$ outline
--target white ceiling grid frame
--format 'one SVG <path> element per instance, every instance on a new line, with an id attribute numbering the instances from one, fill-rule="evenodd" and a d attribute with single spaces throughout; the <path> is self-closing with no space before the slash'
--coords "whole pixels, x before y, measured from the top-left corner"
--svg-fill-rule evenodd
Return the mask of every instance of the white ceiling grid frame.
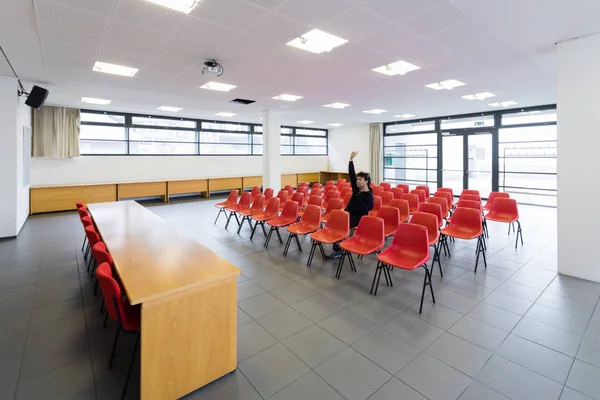
<path id="1" fill-rule="evenodd" d="M 55 3 L 63 5 L 68 7 L 77 9 L 93 13 L 100 15 L 110 15 L 111 11 L 121 0 L 51 0 Z"/>
<path id="2" fill-rule="evenodd" d="M 116 20 L 133 23 L 157 30 L 170 30 L 182 24 L 187 17 L 186 14 L 154 4 L 147 1 L 137 0 L 121 0 L 121 4 L 117 9 L 114 16 Z M 101 2 L 105 0 L 95 0 Z"/>
<path id="3" fill-rule="evenodd" d="M 276 13 L 306 24 L 316 27 L 330 19 L 334 16 L 344 12 L 353 6 L 344 0 L 293 0 L 285 3 L 277 8 Z M 294 37 L 297 37 L 308 32 L 300 32 Z"/>
<path id="4" fill-rule="evenodd" d="M 401 20 L 400 25 L 404 28 L 418 35 L 426 36 L 431 33 L 453 27 L 459 25 L 476 22 L 472 20 L 463 12 L 452 4 L 448 3 L 442 3 L 442 4 L 418 13 L 414 14 L 409 18 Z"/>
<path id="5" fill-rule="evenodd" d="M 390 22 L 366 9 L 355 6 L 334 17 L 326 22 L 320 25 L 324 31 L 334 34 L 348 40 L 352 44 L 357 40 L 363 37 L 382 30 L 390 26 Z"/>
<path id="6" fill-rule="evenodd" d="M 287 0 L 243 0 L 244 2 L 255 6 L 260 7 L 266 10 L 272 10 L 280 5 Z"/>
<path id="7" fill-rule="evenodd" d="M 450 0 L 372 0 L 369 2 L 365 2 L 365 7 L 396 24 L 401 20 L 407 18 L 412 15 L 416 14 L 446 3 L 450 3 Z"/>
<path id="8" fill-rule="evenodd" d="M 265 10 L 240 0 L 222 0 L 218 1 L 210 0 L 205 0 L 200 2 L 196 8 L 189 14 L 191 17 L 196 18 L 225 26 L 232 26 L 244 30 L 256 22 L 265 12 Z"/>
<path id="9" fill-rule="evenodd" d="M 276 42 L 284 46 L 288 42 L 302 34 L 307 32 L 312 29 L 310 26 L 285 17 L 283 17 L 273 13 L 267 13 L 252 27 L 247 32 L 261 38 Z"/>

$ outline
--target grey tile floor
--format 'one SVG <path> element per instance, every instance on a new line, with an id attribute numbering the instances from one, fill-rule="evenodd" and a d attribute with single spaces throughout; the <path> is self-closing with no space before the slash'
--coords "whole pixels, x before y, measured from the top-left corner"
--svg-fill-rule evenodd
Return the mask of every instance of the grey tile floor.
<path id="1" fill-rule="evenodd" d="M 434 269 L 435 306 L 426 298 L 422 315 L 417 312 L 423 272 L 393 271 L 394 287 L 381 286 L 377 298 L 369 295 L 376 260 L 371 256 L 357 262 L 357 274 L 345 269 L 341 280 L 333 279 L 337 263 L 325 262 L 316 257 L 312 268 L 307 268 L 308 240 L 304 238 L 302 253 L 293 246 L 287 258 L 282 257 L 282 246 L 276 241 L 265 251 L 261 233 L 250 243 L 247 225 L 238 236 L 232 226 L 225 231 L 223 218 L 214 226 L 215 200 L 179 200 L 169 204 L 145 203 L 151 210 L 242 269 L 238 282 L 238 370 L 186 397 L 186 399 L 374 399 L 448 399 L 477 400 L 486 399 L 567 400 L 600 399 L 600 285 L 556 274 L 556 209 L 521 207 L 526 245 L 514 250 L 514 235 L 507 236 L 506 225 L 489 223 L 488 266 L 474 273 L 475 243 L 457 241 L 451 245 L 452 257 L 442 257 L 444 278 Z M 115 325 L 102 329 L 99 297 L 94 297 L 81 252 L 82 229 L 75 212 L 30 217 L 17 239 L 0 241 L 0 399 L 118 399 L 133 343 L 133 337 L 123 337 L 118 346 L 113 370 L 106 369 Z M 139 368 L 135 367 L 128 399 L 138 399 Z"/>

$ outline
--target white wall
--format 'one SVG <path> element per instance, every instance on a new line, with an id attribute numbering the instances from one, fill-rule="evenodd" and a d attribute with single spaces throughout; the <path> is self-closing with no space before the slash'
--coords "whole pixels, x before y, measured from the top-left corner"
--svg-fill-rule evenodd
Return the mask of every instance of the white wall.
<path id="1" fill-rule="evenodd" d="M 239 156 L 84 156 L 79 158 L 65 159 L 55 159 L 33 158 L 31 168 L 31 185 L 57 185 L 91 183 L 104 183 L 136 181 L 166 180 L 217 177 L 262 175 L 262 157 Z M 281 159 L 282 173 L 312 172 L 327 169 L 327 156 L 286 156 Z"/>
<path id="2" fill-rule="evenodd" d="M 600 64 L 600 34 L 558 43 L 558 88 L 557 93 L 558 129 L 558 269 L 560 273 L 590 280 L 600 282 L 600 269 L 593 258 L 593 251 L 598 244 L 600 220 L 600 214 L 595 210 L 600 193 L 598 183 L 598 156 L 600 149 Z"/>
<path id="3" fill-rule="evenodd" d="M 0 77 L 0 186 L 1 190 L 0 201 L 0 238 L 7 237 L 16 236 L 18 232 L 17 225 L 17 138 L 16 134 L 17 130 L 17 121 L 18 117 L 17 110 L 18 105 L 17 88 L 17 82 L 16 78 Z"/>
<path id="4" fill-rule="evenodd" d="M 361 126 L 343 127 L 329 130 L 329 171 L 347 171 L 350 153 L 357 150 L 360 154 L 354 159 L 356 171 L 369 171 L 371 155 L 369 149 L 369 125 L 359 125 Z"/>
<path id="5" fill-rule="evenodd" d="M 25 97 L 21 97 L 19 100 L 17 114 L 17 143 L 16 141 L 17 148 L 16 152 L 17 160 L 17 209 L 17 231 L 19 231 L 28 217 L 29 213 L 29 184 L 24 184 L 24 181 L 29 181 L 30 176 L 25 180 L 23 174 L 30 173 L 30 169 L 26 171 L 24 169 L 24 163 L 30 163 L 31 159 L 31 153 L 24 154 L 24 127 L 31 127 L 32 109 L 25 104 Z"/>

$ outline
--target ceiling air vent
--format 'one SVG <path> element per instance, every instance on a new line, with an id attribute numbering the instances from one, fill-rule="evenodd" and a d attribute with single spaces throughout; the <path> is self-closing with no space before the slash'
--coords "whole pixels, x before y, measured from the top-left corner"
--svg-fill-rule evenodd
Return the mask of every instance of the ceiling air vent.
<path id="1" fill-rule="evenodd" d="M 255 102 L 254 100 L 250 100 L 246 99 L 237 98 L 232 100 L 231 99 L 230 103 L 246 105 L 251 104 Z"/>

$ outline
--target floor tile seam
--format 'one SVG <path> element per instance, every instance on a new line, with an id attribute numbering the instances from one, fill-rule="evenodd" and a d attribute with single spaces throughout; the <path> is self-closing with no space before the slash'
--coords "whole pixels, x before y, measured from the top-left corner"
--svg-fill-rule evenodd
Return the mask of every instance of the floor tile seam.
<path id="1" fill-rule="evenodd" d="M 404 367 L 401 368 L 398 372 L 394 373 L 390 371 L 371 358 L 367 355 L 362 352 L 358 349 L 354 347 L 361 339 L 360 340 L 348 346 L 348 347 L 361 354 L 361 355 L 381 368 L 392 375 L 392 377 L 393 377 L 401 371 Z M 407 365 L 419 356 L 425 350 L 421 350 L 416 347 L 409 344 L 401 339 L 396 337 L 393 335 L 391 335 L 400 340 L 407 345 L 414 348 L 418 350 L 419 352 L 405 364 L 405 366 Z M 390 333 L 386 331 L 385 331 L 383 332 Z M 371 332 L 372 333 L 375 331 Z"/>

